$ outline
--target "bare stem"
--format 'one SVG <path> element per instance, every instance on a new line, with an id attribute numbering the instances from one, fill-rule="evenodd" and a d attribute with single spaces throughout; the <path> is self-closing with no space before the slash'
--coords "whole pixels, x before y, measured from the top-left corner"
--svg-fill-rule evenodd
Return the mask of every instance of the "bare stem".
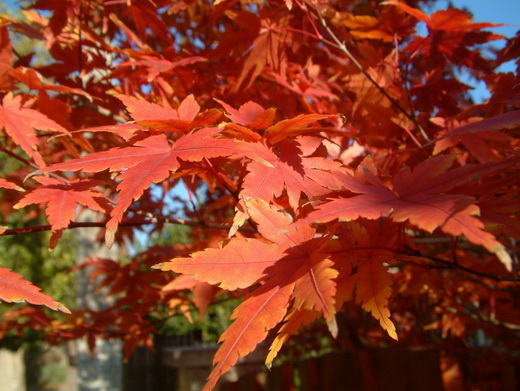
<path id="1" fill-rule="evenodd" d="M 449 261 L 433 256 L 424 255 L 418 251 L 408 248 L 407 247 L 406 253 L 424 258 L 433 262 L 435 265 L 424 265 L 430 269 L 439 269 L 456 270 L 481 277 L 490 279 L 498 282 L 503 281 L 515 282 L 520 283 L 520 277 L 506 277 L 494 275 L 483 272 L 469 268 L 458 263 Z"/>
<path id="2" fill-rule="evenodd" d="M 14 152 L 9 150 L 1 145 L 0 146 L 0 152 L 3 152 L 28 166 L 34 168 L 35 170 L 39 170 L 40 168 L 34 163 L 20 156 Z M 54 178 L 62 180 L 67 183 L 69 182 L 66 178 L 62 177 L 57 174 L 53 173 L 48 173 L 48 175 Z"/>
<path id="3" fill-rule="evenodd" d="M 362 73 L 392 104 L 410 120 L 416 125 L 419 131 L 426 142 L 429 142 L 430 140 L 424 129 L 415 116 L 402 107 L 400 103 L 391 96 L 363 67 L 352 54 L 343 42 L 339 40 L 339 39 L 330 28 L 327 23 L 316 4 L 315 5 L 315 10 L 322 25 L 334 42 L 323 39 L 321 41 L 342 51 Z"/>
<path id="4" fill-rule="evenodd" d="M 452 307 L 444 307 L 443 305 L 442 310 L 453 313 L 454 314 L 466 316 L 476 320 L 492 324 L 496 326 L 499 326 L 514 330 L 520 330 L 520 326 L 515 324 L 503 322 L 493 319 L 489 318 L 485 318 L 475 313 L 469 313 L 458 310 Z"/>
<path id="5" fill-rule="evenodd" d="M 199 222 L 188 220 L 159 216 L 157 216 L 149 220 L 142 220 L 122 222 L 118 225 L 121 227 L 128 227 L 162 223 L 173 224 L 211 229 L 230 230 L 232 226 L 227 224 L 223 224 L 207 222 Z M 38 226 L 27 227 L 8 229 L 1 233 L 0 236 L 6 236 L 46 231 L 52 231 L 52 225 L 42 225 Z M 69 225 L 67 229 L 94 227 L 104 227 L 107 222 L 74 222 Z M 242 232 L 249 232 L 254 233 L 257 231 L 251 227 L 242 227 L 237 229 Z"/>
<path id="6" fill-rule="evenodd" d="M 99 106 L 87 101 L 85 101 L 81 103 L 83 106 L 96 112 L 108 118 L 110 118 L 117 122 L 121 123 L 125 123 L 129 120 L 120 115 L 115 114 L 111 113 L 111 111 L 103 107 Z"/>

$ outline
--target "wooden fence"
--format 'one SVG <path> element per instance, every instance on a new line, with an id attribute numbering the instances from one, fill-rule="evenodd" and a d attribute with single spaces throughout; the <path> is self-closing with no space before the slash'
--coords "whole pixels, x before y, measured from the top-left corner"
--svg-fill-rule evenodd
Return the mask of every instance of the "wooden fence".
<path id="1" fill-rule="evenodd" d="M 439 353 L 435 350 L 377 349 L 335 351 L 316 358 L 305 359 L 286 363 L 268 370 L 263 363 L 266 355 L 266 347 L 261 347 L 251 354 L 240 360 L 236 366 L 221 378 L 216 388 L 217 391 L 392 391 L 420 390 L 425 391 L 443 391 L 440 367 Z M 124 391 L 200 391 L 211 368 L 211 362 L 217 346 L 179 346 L 178 341 L 161 338 L 155 353 L 145 348 L 139 348 L 124 367 Z"/>

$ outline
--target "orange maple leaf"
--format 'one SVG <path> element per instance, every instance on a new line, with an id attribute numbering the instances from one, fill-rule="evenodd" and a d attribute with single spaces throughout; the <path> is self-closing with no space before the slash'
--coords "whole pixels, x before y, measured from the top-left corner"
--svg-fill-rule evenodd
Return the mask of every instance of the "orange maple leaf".
<path id="1" fill-rule="evenodd" d="M 325 241 L 314 238 L 315 230 L 310 227 L 289 227 L 293 220 L 289 215 L 261 200 L 246 200 L 251 217 L 257 224 L 257 228 L 262 237 L 274 243 L 270 244 L 260 239 L 233 239 L 216 249 L 210 249 L 192 254 L 191 258 L 177 258 L 163 264 L 156 265 L 157 268 L 191 275 L 196 279 L 228 289 L 246 288 L 261 280 L 266 282 L 254 291 L 236 310 L 233 316 L 236 320 L 220 338 L 224 341 L 215 358 L 215 367 L 206 388 L 215 383 L 219 376 L 235 363 L 237 359 L 253 350 L 254 346 L 265 338 L 267 331 L 281 321 L 285 314 L 290 298 L 294 298 L 295 307 L 302 310 L 315 311 L 325 317 L 329 322 L 334 323 L 335 308 L 334 303 L 336 271 L 327 254 L 321 251 Z M 270 313 L 269 319 L 264 318 Z"/>
<path id="2" fill-rule="evenodd" d="M 31 282 L 21 279 L 20 275 L 11 271 L 9 269 L 0 267 L 0 300 L 8 303 L 26 301 L 32 304 L 39 305 L 44 305 L 51 309 L 61 311 L 70 314 L 70 311 L 62 304 L 56 301 L 51 297 L 41 292 L 39 287 L 34 286 Z"/>
<path id="3" fill-rule="evenodd" d="M 0 188 L 2 188 L 20 191 L 25 191 L 24 189 L 14 183 L 13 183 L 2 178 L 0 178 Z"/>

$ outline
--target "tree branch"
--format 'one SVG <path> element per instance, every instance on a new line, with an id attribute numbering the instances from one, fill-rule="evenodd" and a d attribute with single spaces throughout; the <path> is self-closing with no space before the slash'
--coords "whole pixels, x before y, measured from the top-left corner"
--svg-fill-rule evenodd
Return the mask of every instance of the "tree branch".
<path id="1" fill-rule="evenodd" d="M 0 151 L 12 157 L 28 166 L 32 167 L 36 169 L 39 169 L 39 167 L 35 164 L 24 158 L 20 156 L 14 152 L 9 150 L 1 145 L 0 146 Z"/>
<path id="2" fill-rule="evenodd" d="M 3 152 L 28 166 L 34 168 L 35 170 L 39 170 L 40 168 L 39 166 L 32 162 L 20 156 L 14 152 L 9 150 L 1 145 L 0 146 L 0 152 Z M 62 180 L 67 183 L 70 181 L 65 178 L 55 173 L 50 173 L 46 174 L 54 178 Z"/>
<path id="3" fill-rule="evenodd" d="M 82 106 L 83 106 L 98 113 L 99 114 L 112 119 L 117 122 L 121 123 L 125 123 L 129 121 L 130 120 L 120 115 L 112 113 L 111 111 L 103 107 L 94 104 L 88 101 L 84 101 L 86 102 L 82 102 Z"/>
<path id="4" fill-rule="evenodd" d="M 426 142 L 429 142 L 430 140 L 424 129 L 418 121 L 415 115 L 410 113 L 400 105 L 400 103 L 396 100 L 368 73 L 352 54 L 343 42 L 339 40 L 339 39 L 330 28 L 320 11 L 316 3 L 314 3 L 316 13 L 323 27 L 332 38 L 333 42 L 323 39 L 321 41 L 331 46 L 335 47 L 345 54 L 367 79 L 388 99 L 389 99 L 392 104 L 411 121 L 416 125 L 419 131 Z"/>
<path id="5" fill-rule="evenodd" d="M 232 226 L 228 224 L 224 224 L 204 222 L 199 222 L 188 220 L 158 216 L 152 218 L 153 219 L 122 222 L 118 225 L 121 227 L 128 227 L 162 223 L 171 224 L 175 224 L 209 229 L 230 230 Z M 1 233 L 0 237 L 5 236 L 47 231 L 52 231 L 52 225 L 42 225 L 38 226 L 27 227 L 8 229 Z M 102 222 L 72 222 L 66 229 L 71 229 L 93 227 L 105 227 L 107 221 Z M 237 231 L 254 233 L 257 231 L 250 227 L 240 227 Z"/>
<path id="6" fill-rule="evenodd" d="M 504 327 L 513 330 L 520 330 L 520 326 L 515 324 L 503 322 L 493 319 L 489 318 L 485 318 L 477 314 L 473 313 L 469 313 L 460 311 L 452 307 L 438 306 L 444 311 L 449 312 L 455 314 L 469 317 L 478 321 L 483 322 L 490 323 L 494 325 Z"/>
<path id="7" fill-rule="evenodd" d="M 418 251 L 414 250 L 410 248 L 406 248 L 405 255 L 412 255 L 424 258 L 429 260 L 439 265 L 424 265 L 430 269 L 446 269 L 457 270 L 484 278 L 487 278 L 498 282 L 503 281 L 515 282 L 520 283 L 520 277 L 506 277 L 494 275 L 472 269 L 454 262 L 448 261 L 437 257 L 424 255 Z"/>

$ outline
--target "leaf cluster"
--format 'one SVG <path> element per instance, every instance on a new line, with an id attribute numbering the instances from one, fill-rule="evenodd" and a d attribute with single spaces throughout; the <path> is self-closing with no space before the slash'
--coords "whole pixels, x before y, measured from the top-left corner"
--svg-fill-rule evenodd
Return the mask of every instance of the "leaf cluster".
<path id="1" fill-rule="evenodd" d="M 499 72 L 504 61 L 519 61 L 518 36 L 507 40 L 505 48 L 490 58 L 483 55 L 487 43 L 504 38 L 487 30 L 497 25 L 473 22 L 466 12 L 453 8 L 426 14 L 415 0 L 378 2 L 289 0 L 258 3 L 254 1 L 92 1 L 88 2 L 37 0 L 24 9 L 26 21 L 0 16 L 0 154 L 19 169 L 6 171 L 0 183 L 4 195 L 0 211 L 8 224 L 0 227 L 1 237 L 51 230 L 49 248 L 62 245 L 64 231 L 95 226 L 104 227 L 104 243 L 122 245 L 138 236 L 159 234 L 169 223 L 189 227 L 189 241 L 149 247 L 124 262 L 108 259 L 88 259 L 91 276 L 115 303 L 103 311 L 79 309 L 64 320 L 56 321 L 35 306 L 6 315 L 2 330 L 30 325 L 45 331 L 50 341 L 86 337 L 92 347 L 96 337 L 124 339 L 126 355 L 139 343 L 149 344 L 165 309 L 193 321 L 193 307 L 202 319 L 212 301 L 224 297 L 241 300 L 231 316 L 233 322 L 224 332 L 205 391 L 213 388 L 221 375 L 268 337 L 271 345 L 266 361 L 269 366 L 291 336 L 320 319 L 341 346 L 438 345 L 449 352 L 454 343 L 470 347 L 481 332 L 514 358 L 520 315 L 518 307 L 519 271 L 517 241 L 520 237 L 518 128 L 519 124 L 518 73 Z M 0 275 L 0 293 L 2 301 L 23 300 L 63 310 L 61 304 L 21 282 L 12 290 L 13 272 L 3 270 Z M 12 37 L 19 34 L 45 43 L 52 60 L 44 66 L 13 50 Z M 468 87 L 455 77 L 461 69 L 485 81 L 492 98 L 480 104 L 473 103 Z M 42 212 L 49 224 L 12 226 L 17 210 Z M 77 218 L 80 208 L 97 212 L 98 221 L 81 223 Z M 426 23 L 427 35 L 416 35 L 418 22 Z"/>

